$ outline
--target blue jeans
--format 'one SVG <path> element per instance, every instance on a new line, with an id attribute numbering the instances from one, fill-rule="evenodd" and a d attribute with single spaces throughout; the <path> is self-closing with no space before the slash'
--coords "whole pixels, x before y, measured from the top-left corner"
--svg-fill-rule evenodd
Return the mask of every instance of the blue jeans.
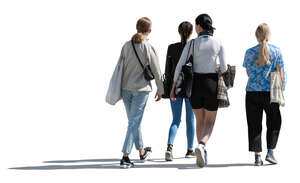
<path id="1" fill-rule="evenodd" d="M 193 144 L 195 132 L 194 117 L 194 115 L 189 99 L 178 98 L 177 97 L 175 101 L 170 100 L 171 107 L 173 116 L 173 120 L 169 130 L 168 143 L 169 144 L 173 144 L 175 137 L 181 121 L 182 108 L 183 100 L 185 101 L 186 115 L 186 133 L 188 144 L 188 148 L 193 148 Z"/>
<path id="2" fill-rule="evenodd" d="M 122 95 L 127 115 L 128 121 L 128 127 L 125 140 L 122 151 L 124 153 L 130 153 L 132 149 L 134 143 L 137 150 L 139 150 L 143 148 L 143 143 L 141 129 L 141 123 L 145 107 L 148 99 L 149 93 L 149 92 L 132 91 L 122 90 Z"/>

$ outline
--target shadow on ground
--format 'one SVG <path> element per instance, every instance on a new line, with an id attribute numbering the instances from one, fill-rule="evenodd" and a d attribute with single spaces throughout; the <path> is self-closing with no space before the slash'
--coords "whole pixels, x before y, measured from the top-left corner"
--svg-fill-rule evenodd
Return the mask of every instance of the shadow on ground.
<path id="1" fill-rule="evenodd" d="M 71 160 L 61 160 L 45 161 L 42 163 L 51 164 L 56 164 L 54 165 L 33 166 L 17 167 L 10 168 L 8 169 L 17 170 L 59 170 L 82 169 L 120 169 L 119 164 L 120 159 L 115 158 L 112 158 L 108 159 L 93 159 Z M 191 169 L 196 169 L 200 168 L 193 163 L 187 164 L 180 164 L 172 162 L 167 162 L 163 159 L 151 159 L 147 160 L 147 163 L 144 163 L 144 162 L 137 159 L 132 159 L 132 160 L 135 164 L 134 168 L 173 168 L 182 170 Z M 245 163 L 233 163 L 231 164 L 209 164 L 205 167 L 208 168 L 219 168 L 234 167 L 238 167 L 253 166 L 253 164 Z M 97 164 L 71 165 L 69 164 L 74 163 L 87 163 L 90 162 L 95 163 Z M 175 160 L 178 159 L 183 159 L 183 157 L 181 158 L 174 158 Z"/>

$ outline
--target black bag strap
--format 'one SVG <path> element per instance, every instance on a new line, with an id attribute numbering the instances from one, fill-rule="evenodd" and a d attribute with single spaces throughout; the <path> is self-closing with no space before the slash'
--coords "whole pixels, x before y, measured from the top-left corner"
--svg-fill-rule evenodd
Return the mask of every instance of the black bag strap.
<path id="1" fill-rule="evenodd" d="M 132 45 L 136 56 L 140 64 L 144 71 L 144 66 L 141 61 L 136 51 L 134 44 L 135 43 L 131 40 Z"/>
<path id="2" fill-rule="evenodd" d="M 186 62 L 187 63 L 189 59 L 189 55 L 191 46 L 193 43 L 193 54 L 194 52 L 194 39 L 192 39 L 190 44 L 189 47 L 187 55 Z"/>

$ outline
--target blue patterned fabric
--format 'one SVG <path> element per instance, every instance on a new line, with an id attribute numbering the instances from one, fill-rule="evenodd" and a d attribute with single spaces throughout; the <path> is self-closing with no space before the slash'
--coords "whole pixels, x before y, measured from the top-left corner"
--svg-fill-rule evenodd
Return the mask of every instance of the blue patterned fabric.
<path id="1" fill-rule="evenodd" d="M 249 77 L 248 82 L 246 87 L 246 91 L 270 91 L 270 73 L 276 70 L 276 65 L 283 68 L 284 75 L 283 90 L 285 89 L 286 83 L 286 73 L 282 56 L 281 52 L 279 48 L 271 44 L 268 44 L 271 64 L 262 67 L 257 64 L 256 63 L 259 53 L 259 48 L 261 44 L 259 44 L 254 47 L 248 49 L 246 52 L 243 65 L 248 71 Z"/>

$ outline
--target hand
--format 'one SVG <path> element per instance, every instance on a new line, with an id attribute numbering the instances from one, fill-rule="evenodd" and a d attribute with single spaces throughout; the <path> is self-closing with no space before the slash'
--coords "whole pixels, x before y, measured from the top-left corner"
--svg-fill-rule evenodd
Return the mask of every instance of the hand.
<path id="1" fill-rule="evenodd" d="M 170 99 L 173 101 L 175 101 L 176 100 L 174 92 L 174 87 L 171 91 L 170 95 Z"/>
<path id="2" fill-rule="evenodd" d="M 162 95 L 161 95 L 157 93 L 156 92 L 155 99 L 156 103 L 158 101 L 162 98 Z"/>
<path id="3" fill-rule="evenodd" d="M 175 90 L 176 82 L 174 82 L 172 86 L 172 89 L 170 94 L 170 98 L 173 102 L 174 101 L 176 100 L 175 95 Z"/>

